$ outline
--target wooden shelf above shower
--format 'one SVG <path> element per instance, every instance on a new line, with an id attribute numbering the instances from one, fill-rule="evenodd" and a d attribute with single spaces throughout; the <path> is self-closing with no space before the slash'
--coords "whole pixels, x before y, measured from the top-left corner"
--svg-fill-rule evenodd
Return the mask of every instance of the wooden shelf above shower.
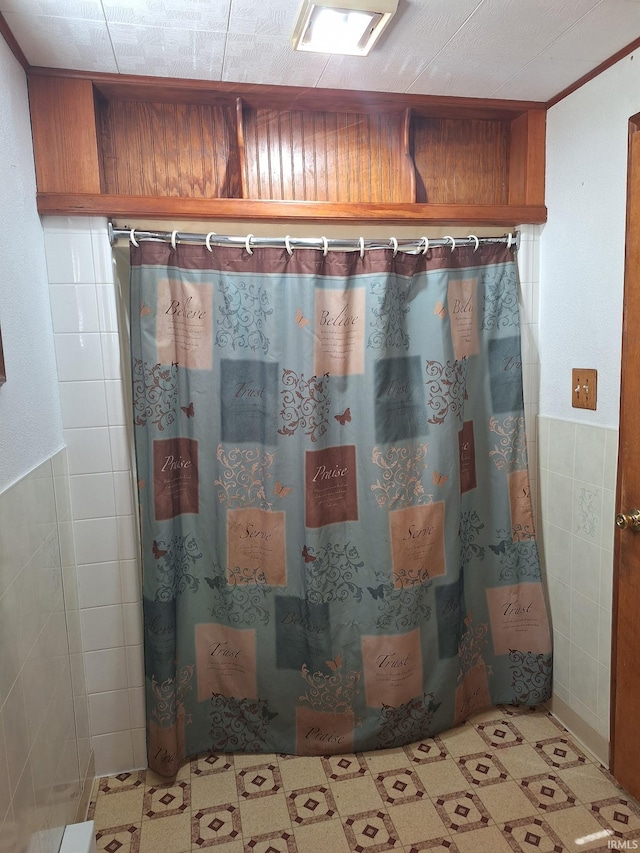
<path id="1" fill-rule="evenodd" d="M 295 220 L 460 223 L 510 226 L 547 221 L 544 200 L 545 107 L 535 103 L 231 84 L 31 69 L 28 78 L 40 214 L 291 221 Z"/>

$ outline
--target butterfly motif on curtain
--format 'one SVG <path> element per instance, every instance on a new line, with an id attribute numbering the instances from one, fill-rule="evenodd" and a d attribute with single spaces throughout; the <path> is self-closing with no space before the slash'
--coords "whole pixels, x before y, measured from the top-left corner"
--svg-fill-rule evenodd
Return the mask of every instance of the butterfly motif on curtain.
<path id="1" fill-rule="evenodd" d="M 187 418 L 194 418 L 194 406 L 193 402 L 189 402 L 188 406 L 181 406 L 181 409 Z"/>
<path id="2" fill-rule="evenodd" d="M 384 599 L 384 584 L 382 583 L 375 588 L 367 587 L 369 592 L 374 599 Z"/>
<path id="3" fill-rule="evenodd" d="M 302 310 L 298 307 L 295 317 L 295 321 L 299 328 L 303 328 L 309 324 L 310 320 L 304 316 Z"/>
<path id="4" fill-rule="evenodd" d="M 445 307 L 441 301 L 437 301 L 433 311 L 434 315 L 438 316 L 443 320 L 446 315 L 447 311 Z"/>
<path id="5" fill-rule="evenodd" d="M 152 308 L 149 306 L 145 304 L 147 303 L 142 302 L 140 310 L 140 316 L 146 316 L 152 313 Z"/>
<path id="6" fill-rule="evenodd" d="M 212 577 L 214 578 L 205 577 L 205 580 L 209 586 L 213 589 L 222 589 L 224 582 L 223 578 L 219 577 Z"/>
<path id="7" fill-rule="evenodd" d="M 433 484 L 437 486 L 442 486 L 446 483 L 448 479 L 448 475 L 441 474 L 435 470 L 432 477 Z"/>
<path id="8" fill-rule="evenodd" d="M 306 563 L 315 562 L 316 556 L 310 553 L 306 545 L 304 545 L 301 552 L 304 559 Z"/>
<path id="9" fill-rule="evenodd" d="M 508 545 L 508 540 L 501 540 L 497 546 L 489 544 L 489 548 L 497 555 L 506 553 L 507 543 Z"/>
<path id="10" fill-rule="evenodd" d="M 276 480 L 273 491 L 275 496 L 283 498 L 289 495 L 292 491 L 292 487 L 284 486 L 281 482 Z"/>
<path id="11" fill-rule="evenodd" d="M 153 555 L 156 560 L 160 559 L 165 556 L 169 552 L 165 549 L 161 549 L 158 544 L 154 538 L 152 545 L 152 549 Z"/>
<path id="12" fill-rule="evenodd" d="M 325 661 L 326 664 L 332 672 L 334 672 L 342 667 L 342 655 L 338 654 L 335 659 Z"/>
<path id="13" fill-rule="evenodd" d="M 341 414 L 334 415 L 334 417 L 342 427 L 348 422 L 351 422 L 352 418 L 351 419 L 351 414 L 350 407 L 347 407 L 343 413 Z"/>

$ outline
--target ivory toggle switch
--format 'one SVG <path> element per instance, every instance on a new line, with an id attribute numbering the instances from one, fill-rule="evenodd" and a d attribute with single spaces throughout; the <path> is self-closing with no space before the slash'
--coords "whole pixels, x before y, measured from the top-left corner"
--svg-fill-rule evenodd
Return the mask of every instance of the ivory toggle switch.
<path id="1" fill-rule="evenodd" d="M 579 369 L 577 368 L 572 370 L 572 407 L 596 410 L 597 406 L 597 370 L 593 369 Z"/>

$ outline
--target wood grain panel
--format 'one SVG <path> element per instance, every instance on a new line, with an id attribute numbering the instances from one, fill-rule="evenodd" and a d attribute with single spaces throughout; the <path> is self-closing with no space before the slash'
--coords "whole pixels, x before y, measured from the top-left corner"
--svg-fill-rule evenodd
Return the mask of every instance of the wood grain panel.
<path id="1" fill-rule="evenodd" d="M 545 221 L 544 196 L 545 109 L 530 103 L 231 84 L 28 69 L 40 212 L 80 212 L 147 215 L 225 215 L 244 220 L 253 216 L 350 221 L 359 217 L 380 222 L 404 216 L 414 220 L 512 224 Z M 229 211 L 224 199 L 242 198 L 236 214 Z"/>
<path id="2" fill-rule="evenodd" d="M 413 200 L 411 161 L 406 156 L 403 146 L 404 115 L 359 115 L 351 113 L 284 111 L 246 108 L 244 112 L 245 185 L 249 198 L 279 200 L 309 200 L 339 202 L 405 202 Z"/>
<path id="3" fill-rule="evenodd" d="M 240 97 L 247 106 L 259 109 L 268 105 L 271 109 L 304 111 L 351 112 L 359 114 L 400 113 L 410 107 L 416 115 L 450 118 L 509 119 L 527 110 L 546 106 L 540 102 L 519 100 L 470 98 L 387 92 L 381 92 L 209 81 L 103 73 L 32 67 L 29 73 L 33 75 L 54 75 L 72 78 L 90 78 L 96 87 L 109 100 L 131 100 L 210 104 L 231 102 Z"/>
<path id="4" fill-rule="evenodd" d="M 97 193 L 101 188 L 93 88 L 90 80 L 35 76 L 28 78 L 28 82 L 37 186 L 40 192 Z"/>
<path id="5" fill-rule="evenodd" d="M 452 224 L 504 226 L 512 231 L 517 223 L 546 223 L 547 211 L 543 205 L 438 204 L 393 203 L 340 203 L 305 201 L 263 201 L 248 199 L 212 199 L 145 197 L 86 194 L 39 193 L 37 197 L 38 212 L 42 214 L 94 215 L 167 219 L 203 219 L 246 220 L 259 219 L 287 222 L 297 219 L 312 222 L 370 221 L 394 223 L 399 221 L 433 223 L 441 225 Z"/>
<path id="6" fill-rule="evenodd" d="M 101 101 L 100 106 L 100 123 L 105 192 L 116 195 L 165 196 L 201 198 L 222 197 L 237 197 L 241 196 L 239 156 L 235 122 L 234 105 L 213 105 L 126 101 Z"/>
<path id="7" fill-rule="evenodd" d="M 29 63 L 13 34 L 2 13 L 0 13 L 0 34 L 4 39 L 14 55 L 25 71 L 29 70 Z"/>
<path id="8" fill-rule="evenodd" d="M 509 202 L 516 204 L 544 204 L 545 175 L 546 111 L 541 109 L 528 111 L 512 121 L 510 129 L 509 172 Z"/>
<path id="9" fill-rule="evenodd" d="M 418 202 L 464 204 L 503 204 L 507 203 L 508 185 L 507 165 L 508 161 L 509 123 L 497 120 L 484 120 L 424 118 L 419 116 L 413 118 L 413 155 L 417 176 L 416 198 Z"/>

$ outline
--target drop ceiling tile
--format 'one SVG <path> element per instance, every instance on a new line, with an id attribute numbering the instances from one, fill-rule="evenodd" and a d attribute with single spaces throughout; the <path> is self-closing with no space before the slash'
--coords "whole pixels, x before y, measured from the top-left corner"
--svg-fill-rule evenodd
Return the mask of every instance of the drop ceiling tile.
<path id="1" fill-rule="evenodd" d="M 293 51 L 288 35 L 275 38 L 228 33 L 222 79 L 229 82 L 246 82 L 273 85 L 306 86 L 316 86 L 328 59 L 326 55 Z"/>
<path id="2" fill-rule="evenodd" d="M 208 31 L 200 32 L 188 29 L 170 29 L 162 27 L 139 27 L 122 24 L 110 24 L 109 29 L 120 73 L 212 80 L 220 80 L 221 76 L 225 37 L 224 33 L 217 33 Z"/>
<path id="3" fill-rule="evenodd" d="M 119 23 L 143 27 L 191 29 L 226 32 L 231 0 L 102 0 L 106 20 L 110 23 Z"/>
<path id="4" fill-rule="evenodd" d="M 25 0 L 0 0 L 0 13 L 12 12 L 37 16 L 43 15 L 55 17 L 71 18 L 87 20 L 98 20 L 104 22 L 104 17 L 101 0 L 29 0 L 27 11 Z"/>
<path id="5" fill-rule="evenodd" d="M 330 88 L 355 88 L 359 89 L 404 92 L 426 68 L 469 17 L 474 8 L 478 6 L 478 0 L 462 0 L 453 7 L 449 0 L 434 0 L 429 4 L 428 12 L 407 14 L 410 10 L 401 6 L 379 42 L 368 57 L 351 57 L 331 56 L 324 71 L 319 85 Z"/>
<path id="6" fill-rule="evenodd" d="M 487 93 L 494 90 L 522 68 L 522 62 L 512 57 L 508 60 L 502 56 L 500 62 L 488 63 L 484 58 L 473 56 L 456 57 L 447 53 L 432 62 L 407 91 L 414 94 L 427 94 L 466 97 L 488 97 Z"/>
<path id="7" fill-rule="evenodd" d="M 489 62 L 493 59 L 498 66 L 503 63 L 505 56 L 519 55 L 523 64 L 545 49 L 556 37 L 574 24 L 595 4 L 593 0 L 539 0 L 535 3 L 515 3 L 511 0 L 484 0 L 477 10 L 447 45 L 447 55 L 456 54 L 461 58 L 471 56 L 482 57 Z"/>
<path id="8" fill-rule="evenodd" d="M 640 35 L 640 3 L 629 0 L 604 0 L 551 43 L 540 56 L 556 60 L 568 60 L 582 62 L 590 62 L 594 65 L 599 64 L 630 43 Z"/>
<path id="9" fill-rule="evenodd" d="M 589 72 L 593 67 L 593 63 L 566 60 L 556 60 L 541 56 L 534 60 L 498 87 L 489 96 L 493 98 L 523 100 L 532 100 L 547 101 Z"/>
<path id="10" fill-rule="evenodd" d="M 414 54 L 401 53 L 379 56 L 371 54 L 367 57 L 330 56 L 326 66 L 320 77 L 318 85 L 324 88 L 349 89 L 396 92 L 405 90 L 398 89 L 405 79 L 411 83 L 427 66 L 429 60 Z"/>
<path id="11" fill-rule="evenodd" d="M 293 52 L 289 42 L 300 0 L 54 0 L 0 0 L 0 9 L 31 65 L 73 68 L 90 72 L 103 71 L 270 84 L 453 95 L 471 97 L 498 97 L 537 100 L 547 100 L 635 39 L 640 33 L 640 0 L 402 0 L 398 13 L 369 58 L 331 56 Z"/>
<path id="12" fill-rule="evenodd" d="M 232 0 L 229 21 L 229 32 L 240 34 L 266 36 L 278 36 L 286 33 L 289 38 L 293 30 L 298 11 L 301 3 L 290 0 L 267 0 L 258 4 L 255 0 Z"/>
<path id="13" fill-rule="evenodd" d="M 105 22 L 72 19 L 7 12 L 4 17 L 13 34 L 30 64 L 36 66 L 114 72 L 118 71 Z"/>
<path id="14" fill-rule="evenodd" d="M 395 52 L 405 47 L 408 53 L 420 53 L 432 59 L 460 30 L 463 30 L 480 4 L 478 0 L 460 0 L 454 4 L 449 0 L 429 0 L 429 3 L 406 6 L 400 2 L 398 10 L 374 51 L 378 56 L 388 47 Z"/>

